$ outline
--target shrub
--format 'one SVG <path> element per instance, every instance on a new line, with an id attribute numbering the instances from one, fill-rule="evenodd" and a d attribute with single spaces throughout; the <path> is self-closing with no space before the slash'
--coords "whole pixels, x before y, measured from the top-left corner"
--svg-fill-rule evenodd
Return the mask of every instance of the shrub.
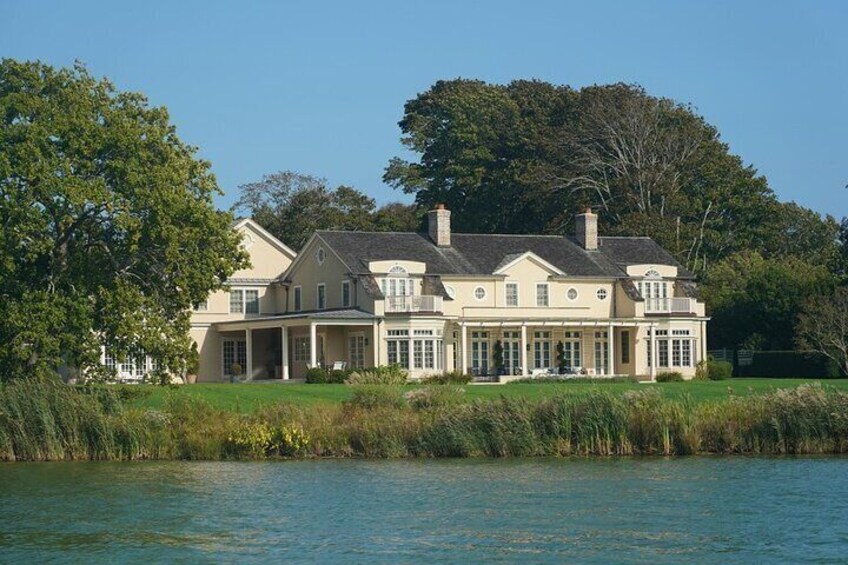
<path id="1" fill-rule="evenodd" d="M 327 383 L 329 377 L 328 373 L 325 369 L 318 367 L 309 368 L 306 372 L 305 379 L 306 383 L 313 384 L 323 384 Z"/>
<path id="2" fill-rule="evenodd" d="M 408 375 L 406 371 L 402 369 L 397 365 L 392 365 L 388 366 L 383 366 L 370 369 L 362 369 L 352 372 L 345 381 L 346 384 L 353 385 L 375 384 L 390 385 L 401 385 L 406 383 Z"/>
<path id="3" fill-rule="evenodd" d="M 402 387 L 395 385 L 369 384 L 360 384 L 354 386 L 353 394 L 351 398 L 347 403 L 349 406 L 366 409 L 385 408 L 399 408 L 405 406 L 405 402 Z"/>
<path id="4" fill-rule="evenodd" d="M 737 367 L 737 377 L 770 377 L 774 378 L 793 377 L 826 378 L 836 378 L 840 376 L 840 371 L 838 365 L 820 353 L 796 351 L 754 351 L 750 365 L 741 365 Z"/>
<path id="5" fill-rule="evenodd" d="M 709 360 L 707 364 L 707 372 L 709 379 L 715 381 L 728 379 L 732 377 L 733 365 L 726 361 Z"/>
<path id="6" fill-rule="evenodd" d="M 693 380 L 700 381 L 704 381 L 709 380 L 709 371 L 706 360 L 702 360 L 697 363 L 696 368 L 695 375 Z"/>
<path id="7" fill-rule="evenodd" d="M 660 372 L 656 377 L 656 382 L 681 382 L 684 380 L 683 376 L 680 372 L 674 371 Z"/>
<path id="8" fill-rule="evenodd" d="M 458 404 L 463 401 L 465 390 L 457 386 L 443 386 L 428 386 L 424 388 L 412 390 L 404 394 L 404 398 L 413 409 L 420 410 L 439 408 Z"/>
<path id="9" fill-rule="evenodd" d="M 461 371 L 456 370 L 452 371 L 447 371 L 440 374 L 433 374 L 421 379 L 421 382 L 425 384 L 441 385 L 446 384 L 468 384 L 472 379 L 471 375 L 466 374 Z"/>
<path id="10" fill-rule="evenodd" d="M 308 434 L 299 425 L 293 424 L 287 424 L 276 427 L 272 431 L 270 441 L 269 448 L 272 453 L 290 457 L 304 454 L 310 442 Z"/>
<path id="11" fill-rule="evenodd" d="M 530 377 L 512 380 L 507 383 L 507 385 L 514 384 L 566 384 L 571 383 L 575 384 L 582 383 L 635 383 L 639 382 L 636 377 L 628 376 L 602 377 L 588 377 L 590 376 L 564 378 L 560 376 L 542 376 L 540 377 Z"/>

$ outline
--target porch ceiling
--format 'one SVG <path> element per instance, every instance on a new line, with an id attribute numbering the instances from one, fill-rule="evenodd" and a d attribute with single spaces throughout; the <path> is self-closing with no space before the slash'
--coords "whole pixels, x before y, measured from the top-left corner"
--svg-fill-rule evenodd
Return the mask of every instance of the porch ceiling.
<path id="1" fill-rule="evenodd" d="M 308 311 L 276 315 L 265 315 L 249 319 L 218 322 L 211 325 L 220 331 L 234 331 L 250 329 L 261 329 L 309 325 L 313 323 L 320 325 L 353 325 L 370 326 L 381 318 L 357 309 L 338 309 L 336 310 Z"/>

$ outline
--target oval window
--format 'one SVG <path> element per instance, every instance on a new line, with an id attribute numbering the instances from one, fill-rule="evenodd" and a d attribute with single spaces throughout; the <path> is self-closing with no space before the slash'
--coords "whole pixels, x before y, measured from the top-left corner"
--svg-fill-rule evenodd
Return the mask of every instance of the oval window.
<path id="1" fill-rule="evenodd" d="M 323 248 L 319 248 L 316 253 L 316 259 L 318 263 L 319 264 L 323 264 L 325 260 L 325 252 Z"/>
<path id="2" fill-rule="evenodd" d="M 578 296 L 578 292 L 576 288 L 572 287 L 568 289 L 567 293 L 567 297 L 569 301 L 573 301 L 577 300 Z"/>
<path id="3" fill-rule="evenodd" d="M 447 294 L 451 299 L 455 299 L 455 296 L 456 292 L 453 286 L 445 285 L 445 290 Z"/>
<path id="4" fill-rule="evenodd" d="M 484 287 L 480 286 L 479 286 L 475 288 L 474 293 L 474 297 L 479 301 L 483 301 L 486 297 L 486 291 Z"/>
<path id="5" fill-rule="evenodd" d="M 597 298 L 602 301 L 606 300 L 608 296 L 608 292 L 607 289 L 603 288 L 599 288 L 596 293 Z"/>

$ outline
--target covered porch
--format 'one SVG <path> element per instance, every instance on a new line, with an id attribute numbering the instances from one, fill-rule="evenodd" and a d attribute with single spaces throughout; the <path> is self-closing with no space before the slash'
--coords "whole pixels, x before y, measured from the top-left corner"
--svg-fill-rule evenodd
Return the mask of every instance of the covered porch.
<path id="1" fill-rule="evenodd" d="M 312 367 L 339 368 L 373 367 L 379 359 L 379 331 L 380 319 L 368 313 L 352 309 L 298 313 L 219 323 L 215 325 L 220 341 L 222 378 L 239 377 L 245 380 L 276 379 L 287 380 L 305 378 L 307 370 Z"/>

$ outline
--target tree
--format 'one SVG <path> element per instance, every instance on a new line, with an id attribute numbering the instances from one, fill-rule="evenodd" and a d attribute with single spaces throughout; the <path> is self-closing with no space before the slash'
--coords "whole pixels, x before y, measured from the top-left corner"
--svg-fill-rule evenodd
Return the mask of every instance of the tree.
<path id="1" fill-rule="evenodd" d="M 3 59 L 0 66 L 0 268 L 0 378 L 49 370 L 65 365 L 95 372 L 99 366 L 101 344 L 106 344 L 120 357 L 141 352 L 153 357 L 162 372 L 184 374 L 191 350 L 188 332 L 191 306 L 205 299 L 210 291 L 220 288 L 233 271 L 246 265 L 247 258 L 232 227 L 232 215 L 216 210 L 212 197 L 219 192 L 208 163 L 196 158 L 196 149 L 180 141 L 165 109 L 150 107 L 142 94 L 117 91 L 107 80 L 95 80 L 80 63 L 72 69 L 56 69 L 40 63 Z"/>
<path id="2" fill-rule="evenodd" d="M 843 287 L 836 290 L 832 295 L 813 297 L 806 302 L 799 316 L 797 346 L 804 350 L 813 350 L 821 353 L 837 363 L 843 375 L 848 375 L 848 288 Z"/>
<path id="3" fill-rule="evenodd" d="M 354 188 L 342 185 L 334 189 L 327 189 L 327 180 L 290 171 L 282 171 L 277 173 L 266 175 L 259 181 L 239 186 L 240 197 L 234 208 L 250 214 L 257 222 L 279 239 L 295 249 L 300 249 L 315 230 L 388 231 L 414 231 L 419 222 L 416 208 L 397 203 L 388 204 L 378 210 L 374 200 Z"/>
<path id="4" fill-rule="evenodd" d="M 809 263 L 796 257 L 766 258 L 755 252 L 741 252 L 720 262 L 711 269 L 702 290 L 712 319 L 709 325 L 709 343 L 715 347 L 785 350 L 792 348 L 796 340 L 797 315 L 804 303 L 812 297 L 829 294 L 835 286 L 836 278 L 824 265 Z"/>

